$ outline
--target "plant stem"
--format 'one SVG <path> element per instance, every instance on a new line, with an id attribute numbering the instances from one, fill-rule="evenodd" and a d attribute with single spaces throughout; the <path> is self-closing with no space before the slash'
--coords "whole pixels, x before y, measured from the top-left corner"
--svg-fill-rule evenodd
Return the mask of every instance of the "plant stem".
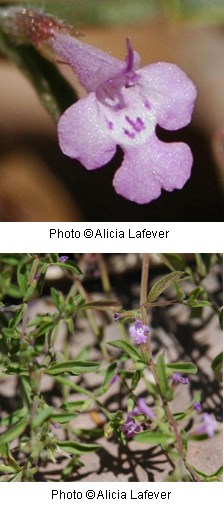
<path id="1" fill-rule="evenodd" d="M 161 393 L 160 382 L 155 362 L 152 358 L 151 345 L 149 337 L 145 345 L 141 345 L 143 351 L 147 351 L 150 358 L 149 362 L 149 366 L 153 374 L 163 406 L 167 419 L 171 429 L 174 433 L 176 439 L 175 444 L 178 454 L 179 452 L 180 461 L 181 465 L 185 465 L 191 473 L 194 478 L 198 480 L 198 476 L 191 471 L 190 466 L 186 466 L 185 454 L 182 439 L 180 434 L 178 428 L 177 424 L 166 400 Z M 143 254 L 142 271 L 141 283 L 140 300 L 142 320 L 146 326 L 148 322 L 146 305 L 147 299 L 148 276 L 149 270 L 149 254 Z"/>
<path id="2" fill-rule="evenodd" d="M 143 254 L 142 269 L 141 283 L 140 296 L 140 303 L 141 313 L 143 324 L 147 325 L 148 323 L 147 311 L 145 305 L 147 301 L 148 278 L 149 270 L 149 254 Z M 146 351 L 151 360 L 151 348 L 150 335 L 148 335 L 147 338 L 146 344 L 142 346 L 142 350 L 145 354 Z"/>
<path id="3" fill-rule="evenodd" d="M 102 254 L 98 254 L 98 262 L 101 278 L 101 279 L 103 290 L 107 296 L 110 296 L 111 292 L 111 286 L 108 271 Z"/>

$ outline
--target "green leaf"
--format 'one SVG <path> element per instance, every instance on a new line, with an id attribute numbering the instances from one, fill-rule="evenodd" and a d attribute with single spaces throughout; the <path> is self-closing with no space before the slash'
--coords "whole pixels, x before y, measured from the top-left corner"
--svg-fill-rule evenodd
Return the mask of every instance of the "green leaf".
<path id="1" fill-rule="evenodd" d="M 115 300 L 97 300 L 99 301 L 86 302 L 82 307 L 82 309 L 96 309 L 101 310 L 116 309 L 116 311 L 119 307 L 119 310 L 121 306 L 119 302 Z"/>
<path id="2" fill-rule="evenodd" d="M 51 291 L 51 296 L 54 304 L 59 311 L 62 312 L 65 306 L 65 302 L 63 294 L 54 288 L 52 287 L 50 291 Z"/>
<path id="3" fill-rule="evenodd" d="M 78 385 L 64 377 L 60 376 L 56 376 L 55 375 L 54 380 L 64 386 L 68 386 L 69 387 L 78 393 L 85 395 L 92 398 L 92 393 L 86 389 Z"/>
<path id="4" fill-rule="evenodd" d="M 77 413 L 62 412 L 60 413 L 55 413 L 51 414 L 51 420 L 60 424 L 68 423 L 73 420 L 77 417 Z"/>
<path id="5" fill-rule="evenodd" d="M 64 263 L 59 261 L 57 262 L 56 265 L 65 269 L 71 271 L 79 276 L 81 276 L 83 275 L 81 271 L 76 264 L 76 263 L 71 260 L 68 260 Z M 51 262 L 50 265 L 52 265 L 53 264 Z M 54 266 L 55 264 L 55 263 L 53 263 Z"/>
<path id="6" fill-rule="evenodd" d="M 107 369 L 106 368 L 105 376 L 104 380 L 97 394 L 97 396 L 99 396 L 106 392 L 107 388 L 108 389 L 110 382 L 114 375 L 117 367 L 117 363 L 115 362 L 114 362 L 113 363 L 109 365 Z"/>
<path id="7" fill-rule="evenodd" d="M 29 371 L 25 368 L 20 367 L 15 363 L 16 364 L 8 365 L 5 371 L 6 374 L 13 375 L 27 376 L 29 375 Z"/>
<path id="8" fill-rule="evenodd" d="M 59 448 L 63 449 L 63 450 L 72 454 L 80 454 L 93 452 L 101 448 L 100 447 L 100 446 L 96 444 L 78 443 L 80 442 L 72 441 L 57 441 L 57 444 Z"/>
<path id="9" fill-rule="evenodd" d="M 194 363 L 190 362 L 178 362 L 176 363 L 170 363 L 166 364 L 167 369 L 171 370 L 173 372 L 188 373 L 192 374 L 196 374 L 198 370 L 196 365 Z"/>
<path id="10" fill-rule="evenodd" d="M 20 305 L 14 316 L 10 321 L 8 325 L 11 329 L 15 328 L 20 323 L 23 316 L 24 305 Z"/>
<path id="11" fill-rule="evenodd" d="M 174 436 L 158 432 L 147 430 L 142 432 L 141 432 L 134 437 L 135 441 L 142 443 L 155 445 L 162 444 L 170 444 L 174 442 Z"/>
<path id="12" fill-rule="evenodd" d="M 172 271 L 183 271 L 185 268 L 186 264 L 181 254 L 175 253 L 166 253 L 162 254 L 159 254 L 159 256 L 163 263 Z"/>
<path id="13" fill-rule="evenodd" d="M 157 281 L 151 289 L 148 295 L 148 300 L 151 302 L 155 302 L 157 299 L 163 292 L 164 291 L 175 283 L 189 278 L 191 276 L 187 273 L 182 271 L 175 271 L 168 274 L 163 277 L 158 281 Z"/>
<path id="14" fill-rule="evenodd" d="M 160 387 L 161 392 L 163 397 L 167 399 L 168 400 L 172 399 L 172 392 L 169 388 L 168 378 L 167 377 L 165 359 L 163 354 L 162 354 L 158 356 L 156 366 L 157 372 L 159 377 Z"/>
<path id="15" fill-rule="evenodd" d="M 10 474 L 15 473 L 15 468 L 13 466 L 9 465 L 0 464 L 0 472 L 6 474 Z"/>
<path id="16" fill-rule="evenodd" d="M 173 417 L 174 417 L 176 421 L 179 421 L 183 419 L 187 416 L 187 413 L 185 412 L 176 412 L 178 413 L 173 413 Z"/>
<path id="17" fill-rule="evenodd" d="M 221 352 L 214 358 L 211 365 L 217 381 L 220 382 L 222 379 L 223 360 L 223 352 Z"/>
<path id="18" fill-rule="evenodd" d="M 211 306 L 211 302 L 208 300 L 207 299 L 207 295 L 205 291 L 202 287 L 198 286 L 191 292 L 187 300 L 183 301 L 184 304 L 194 308 L 199 308 L 207 306 Z"/>
<path id="19" fill-rule="evenodd" d="M 38 411 L 36 415 L 32 421 L 31 425 L 33 429 L 35 429 L 39 427 L 45 423 L 47 421 L 48 421 L 52 414 L 52 408 L 50 407 L 46 407 Z"/>
<path id="20" fill-rule="evenodd" d="M 8 443 L 17 438 L 23 433 L 27 425 L 27 418 L 24 418 L 19 421 L 3 434 L 0 437 L 0 444 Z"/>
<path id="21" fill-rule="evenodd" d="M 27 414 L 27 410 L 24 406 L 23 408 L 19 409 L 16 411 L 15 411 L 1 420 L 1 425 L 11 425 L 15 424 L 18 420 L 22 419 Z"/>
<path id="22" fill-rule="evenodd" d="M 195 466 L 192 466 L 193 468 L 199 476 L 203 477 L 204 479 L 208 481 L 212 481 L 217 480 L 217 478 L 222 476 L 223 472 L 223 466 L 221 466 L 213 473 L 208 475 L 194 467 Z"/>
<path id="23" fill-rule="evenodd" d="M 19 299 L 22 298 L 23 295 L 22 294 L 18 287 L 16 285 L 10 284 L 8 288 L 7 289 L 7 295 L 8 295 L 13 298 Z"/>
<path id="24" fill-rule="evenodd" d="M 50 316 L 37 316 L 33 321 L 29 322 L 28 327 L 37 326 L 34 332 L 35 334 L 35 338 L 47 333 L 52 329 L 55 327 L 55 320 L 52 316 L 48 315 Z"/>
<path id="25" fill-rule="evenodd" d="M 66 402 L 62 404 L 62 409 L 64 409 L 66 411 L 72 411 L 83 412 L 87 410 L 91 405 L 92 403 L 92 399 L 88 399 L 90 400 L 81 400 Z"/>
<path id="26" fill-rule="evenodd" d="M 17 280 L 21 294 L 23 295 L 24 297 L 27 291 L 29 274 L 29 271 L 27 267 L 27 263 L 23 261 L 18 265 L 17 272 Z"/>
<path id="27" fill-rule="evenodd" d="M 197 271 L 200 277 L 203 278 L 208 274 L 212 263 L 214 262 L 215 255 L 211 253 L 196 253 L 195 256 L 197 267 Z"/>
<path id="28" fill-rule="evenodd" d="M 131 383 L 131 390 L 134 391 L 138 384 L 142 376 L 142 371 L 140 370 L 136 370 L 132 378 Z"/>
<path id="29" fill-rule="evenodd" d="M 140 362 L 146 363 L 145 362 L 141 354 L 135 347 L 125 340 L 119 339 L 120 340 L 115 340 L 107 343 L 111 346 L 122 350 L 134 361 L 137 362 L 141 361 Z"/>
<path id="30" fill-rule="evenodd" d="M 95 372 L 98 368 L 100 363 L 96 362 L 88 361 L 82 361 L 73 360 L 69 361 L 66 361 L 62 363 L 54 363 L 44 372 L 50 375 L 57 375 L 61 373 L 66 373 L 64 372 L 74 375 L 78 375 L 84 373 L 91 372 Z"/>

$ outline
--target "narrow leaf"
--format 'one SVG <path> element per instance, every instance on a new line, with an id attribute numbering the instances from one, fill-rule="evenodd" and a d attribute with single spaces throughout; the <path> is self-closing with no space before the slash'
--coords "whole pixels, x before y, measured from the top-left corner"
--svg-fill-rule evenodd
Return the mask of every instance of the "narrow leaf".
<path id="1" fill-rule="evenodd" d="M 57 423 L 61 424 L 68 423 L 73 420 L 77 417 L 77 413 L 73 413 L 63 412 L 61 413 L 53 413 L 51 416 L 51 420 Z"/>
<path id="2" fill-rule="evenodd" d="M 57 445 L 62 449 L 70 453 L 75 454 L 81 454 L 86 453 L 93 452 L 99 449 L 100 447 L 99 445 L 95 444 L 91 444 L 81 443 L 74 441 L 57 441 Z"/>
<path id="3" fill-rule="evenodd" d="M 95 372 L 98 368 L 100 363 L 96 362 L 88 361 L 82 361 L 73 360 L 69 361 L 66 361 L 62 363 L 54 363 L 44 372 L 50 375 L 57 375 L 61 373 L 69 373 L 73 375 L 78 375 L 84 373 L 91 372 Z"/>
<path id="4" fill-rule="evenodd" d="M 83 275 L 81 271 L 77 266 L 76 263 L 70 260 L 67 260 L 65 263 L 57 261 L 59 262 L 55 263 L 58 265 L 57 266 L 64 268 L 66 270 L 67 270 L 71 271 L 79 276 L 81 276 Z M 53 263 L 54 266 L 56 264 L 54 263 Z M 51 263 L 50 265 L 52 265 Z"/>
<path id="5" fill-rule="evenodd" d="M 152 302 L 156 301 L 157 299 L 163 292 L 165 290 L 171 286 L 176 282 L 186 279 L 187 279 L 191 276 L 187 273 L 182 271 L 174 271 L 164 276 L 158 281 L 155 284 L 151 289 L 148 295 L 148 299 L 151 303 Z"/>
<path id="6" fill-rule="evenodd" d="M 211 365 L 217 381 L 221 381 L 222 380 L 222 376 L 223 360 L 223 352 L 221 352 L 214 358 Z"/>
<path id="7" fill-rule="evenodd" d="M 142 357 L 142 356 L 138 350 L 132 345 L 128 342 L 124 340 L 119 340 L 121 339 L 113 341 L 107 343 L 113 347 L 123 350 L 132 360 L 136 362 L 138 361 L 145 362 Z"/>
<path id="8" fill-rule="evenodd" d="M 99 301 L 94 301 L 85 303 L 82 307 L 82 309 L 97 309 L 101 310 L 116 309 L 116 310 L 121 307 L 120 303 L 118 301 L 114 300 L 97 300 Z"/>
<path id="9" fill-rule="evenodd" d="M 179 362 L 175 363 L 170 363 L 166 364 L 166 368 L 170 370 L 172 370 L 172 372 L 188 373 L 192 374 L 196 374 L 198 370 L 196 365 L 194 363 L 190 362 Z"/>
<path id="10" fill-rule="evenodd" d="M 167 398 L 169 390 L 168 378 L 167 377 L 166 368 L 165 359 L 163 354 L 162 354 L 158 356 L 156 366 L 159 378 L 160 384 L 160 389 L 163 396 L 163 397 Z"/>
<path id="11" fill-rule="evenodd" d="M 62 404 L 62 409 L 64 409 L 64 410 L 69 412 L 73 411 L 73 415 L 75 411 L 79 412 L 83 412 L 87 410 L 90 406 L 92 404 L 92 400 L 90 399 L 88 400 L 81 400 L 66 402 Z"/>
<path id="12" fill-rule="evenodd" d="M 47 407 L 43 409 L 38 411 L 37 415 L 36 415 L 31 424 L 32 428 L 35 429 L 39 427 L 47 421 L 51 416 L 52 412 L 52 408 L 51 407 Z"/>
<path id="13" fill-rule="evenodd" d="M 15 439 L 19 437 L 23 432 L 25 429 L 27 425 L 27 418 L 24 418 L 22 419 L 10 428 L 10 429 L 0 436 L 0 443 L 2 444 L 10 442 Z"/>
<path id="14" fill-rule="evenodd" d="M 135 435 L 135 441 L 142 443 L 155 445 L 163 443 L 171 443 L 175 440 L 173 436 L 158 432 L 154 432 L 147 430 L 145 431 L 138 433 L 140 434 Z"/>

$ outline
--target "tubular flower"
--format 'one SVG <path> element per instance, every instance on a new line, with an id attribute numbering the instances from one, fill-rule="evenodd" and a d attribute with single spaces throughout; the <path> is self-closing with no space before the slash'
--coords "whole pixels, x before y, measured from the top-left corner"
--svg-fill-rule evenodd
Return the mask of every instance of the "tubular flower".
<path id="1" fill-rule="evenodd" d="M 189 378 L 187 377 L 182 377 L 182 375 L 178 372 L 177 372 L 173 374 L 171 378 L 172 383 L 179 383 L 184 384 L 184 385 L 189 383 Z"/>
<path id="2" fill-rule="evenodd" d="M 196 412 L 200 412 L 202 411 L 202 407 L 200 403 L 201 402 L 194 402 L 193 407 Z"/>
<path id="3" fill-rule="evenodd" d="M 141 413 L 145 415 L 152 420 L 155 419 L 155 415 L 146 403 L 144 399 L 143 398 L 139 398 L 137 402 L 137 407 L 140 414 L 142 414 Z"/>
<path id="4" fill-rule="evenodd" d="M 61 60 L 71 66 L 88 94 L 66 110 L 59 120 L 58 129 L 59 142 L 62 152 L 70 157 L 78 160 L 89 170 L 95 169 L 108 163 L 115 154 L 117 145 L 125 152 L 122 164 L 115 174 L 113 182 L 116 192 L 127 199 L 140 204 L 147 203 L 159 197 L 162 188 L 168 191 L 182 188 L 190 176 L 192 164 L 192 154 L 186 143 L 164 143 L 157 138 L 155 130 L 157 124 L 168 130 L 176 130 L 185 126 L 190 122 L 196 94 L 196 89 L 193 83 L 177 65 L 164 62 L 154 63 L 139 69 L 140 56 L 132 49 L 131 42 L 127 38 L 127 57 L 121 61 L 102 51 L 84 43 L 59 30 L 55 30 L 51 42 L 53 49 Z"/>
<path id="5" fill-rule="evenodd" d="M 203 413 L 202 418 L 202 422 L 200 426 L 198 427 L 197 432 L 199 434 L 207 434 L 209 438 L 213 437 L 217 428 L 217 423 L 214 417 L 214 416 L 211 415 L 207 413 Z"/>
<path id="6" fill-rule="evenodd" d="M 143 324 L 141 320 L 137 320 L 130 326 L 129 331 L 130 335 L 134 340 L 137 345 L 144 344 L 146 343 L 148 334 L 149 334 L 149 328 L 148 326 Z"/>
<path id="7" fill-rule="evenodd" d="M 137 425 L 134 420 L 129 416 L 128 416 L 126 421 L 121 427 L 121 431 L 129 438 L 133 437 L 133 436 L 141 431 L 141 427 L 138 423 Z"/>

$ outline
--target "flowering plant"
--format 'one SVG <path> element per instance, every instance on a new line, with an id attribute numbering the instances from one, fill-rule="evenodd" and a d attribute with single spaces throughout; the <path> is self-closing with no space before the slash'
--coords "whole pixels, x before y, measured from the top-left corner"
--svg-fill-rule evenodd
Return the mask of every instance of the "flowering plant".
<path id="1" fill-rule="evenodd" d="M 111 288 L 108 270 L 112 264 L 109 256 L 82 254 L 77 255 L 41 254 L 1 254 L 0 259 L 0 368 L 1 410 L 0 433 L 0 481 L 32 481 L 57 479 L 61 481 L 74 478 L 82 480 L 86 476 L 83 459 L 95 471 L 97 480 L 108 472 L 108 479 L 137 479 L 135 469 L 139 468 L 142 480 L 189 481 L 211 481 L 220 479 L 221 469 L 216 466 L 217 457 L 221 461 L 220 441 L 221 401 L 219 386 L 221 379 L 222 355 L 217 346 L 222 343 L 219 331 L 218 314 L 221 320 L 221 291 L 216 285 L 221 282 L 221 263 L 219 255 L 198 255 L 189 263 L 180 255 L 160 255 L 160 262 L 168 267 L 153 283 L 149 271 L 149 254 L 142 257 L 141 285 L 139 307 L 130 292 L 135 280 L 123 272 L 122 289 L 117 279 Z M 210 450 L 216 454 L 215 463 L 209 455 Z M 54 476 L 51 476 L 50 461 L 54 464 Z M 211 330 L 204 331 L 205 325 L 211 322 Z M 203 338 L 205 344 L 199 344 L 198 335 Z M 121 459 L 117 462 L 117 445 Z M 208 363 L 213 352 L 212 366 Z M 122 260 L 127 255 L 116 255 Z M 210 465 L 209 473 L 204 469 Z M 120 301 L 121 295 L 126 307 Z"/>
<path id="2" fill-rule="evenodd" d="M 192 164 L 192 155 L 189 147 L 183 142 L 163 143 L 156 135 L 156 125 L 168 130 L 176 130 L 185 126 L 190 122 L 196 96 L 196 87 L 184 71 L 174 64 L 162 62 L 147 65 L 140 69 L 140 56 L 132 47 L 131 41 L 127 39 L 127 56 L 123 62 L 105 52 L 86 44 L 73 35 L 70 27 L 39 11 L 21 8 L 10 8 L 2 11 L 0 15 L 0 24 L 7 35 L 19 42 L 27 41 L 32 44 L 41 52 L 70 65 L 88 94 L 85 98 L 78 100 L 63 113 L 58 122 L 58 135 L 60 147 L 65 155 L 78 160 L 89 170 L 104 166 L 112 159 L 119 145 L 125 154 L 121 167 L 116 171 L 113 182 L 116 192 L 128 200 L 141 204 L 148 203 L 160 196 L 162 189 L 169 191 L 182 188 L 190 176 Z"/>

